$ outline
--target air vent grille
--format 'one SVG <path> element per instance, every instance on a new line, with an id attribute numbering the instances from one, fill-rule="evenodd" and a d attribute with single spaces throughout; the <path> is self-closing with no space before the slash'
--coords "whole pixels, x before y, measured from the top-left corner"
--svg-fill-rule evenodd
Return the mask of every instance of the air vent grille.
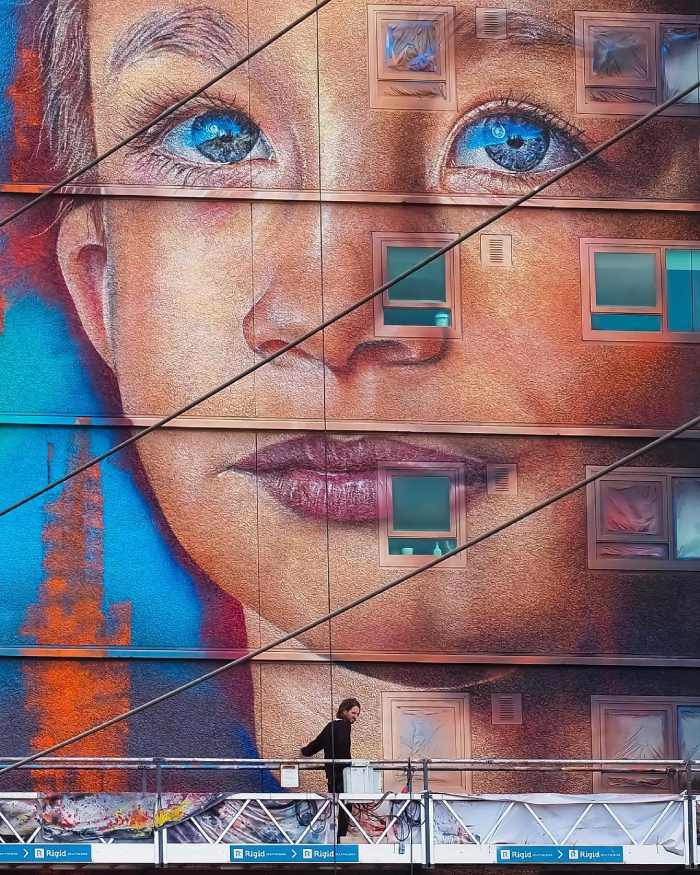
<path id="1" fill-rule="evenodd" d="M 487 464 L 487 494 L 494 495 L 517 495 L 517 465 L 513 464 Z"/>
<path id="2" fill-rule="evenodd" d="M 483 266 L 500 267 L 510 267 L 512 264 L 512 237 L 509 235 L 481 235 L 481 262 Z"/>
<path id="3" fill-rule="evenodd" d="M 507 34 L 506 15 L 507 12 L 505 8 L 492 8 L 476 8 L 476 37 L 482 39 L 506 39 Z"/>
<path id="4" fill-rule="evenodd" d="M 492 717 L 491 721 L 493 725 L 522 725 L 522 694 L 517 693 L 513 694 L 502 694 L 492 694 L 491 699 Z"/>

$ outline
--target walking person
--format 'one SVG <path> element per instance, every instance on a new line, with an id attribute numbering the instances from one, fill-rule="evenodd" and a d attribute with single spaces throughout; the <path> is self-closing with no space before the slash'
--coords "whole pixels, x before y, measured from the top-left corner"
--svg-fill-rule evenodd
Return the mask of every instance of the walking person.
<path id="1" fill-rule="evenodd" d="M 354 698 L 346 698 L 340 704 L 335 719 L 328 723 L 314 740 L 300 750 L 304 757 L 310 757 L 323 750 L 324 760 L 348 760 L 352 758 L 351 749 L 351 728 L 358 718 L 361 710 L 360 702 Z M 343 772 L 348 764 L 332 762 L 324 766 L 328 783 L 328 791 L 332 793 L 340 793 L 344 791 L 344 783 Z M 338 841 L 347 835 L 349 820 L 348 813 L 340 806 L 338 817 L 338 830 L 337 835 Z"/>

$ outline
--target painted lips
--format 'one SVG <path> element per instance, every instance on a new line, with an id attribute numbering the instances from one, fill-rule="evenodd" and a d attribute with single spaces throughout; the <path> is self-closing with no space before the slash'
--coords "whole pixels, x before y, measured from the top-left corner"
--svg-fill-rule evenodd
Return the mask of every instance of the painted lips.
<path id="1" fill-rule="evenodd" d="M 464 458 L 386 438 L 363 438 L 347 441 L 342 441 L 319 434 L 286 441 L 266 447 L 242 459 L 225 469 L 257 476 L 264 488 L 283 505 L 305 516 L 322 517 L 345 522 L 363 522 L 377 519 L 377 462 L 464 462 Z"/>

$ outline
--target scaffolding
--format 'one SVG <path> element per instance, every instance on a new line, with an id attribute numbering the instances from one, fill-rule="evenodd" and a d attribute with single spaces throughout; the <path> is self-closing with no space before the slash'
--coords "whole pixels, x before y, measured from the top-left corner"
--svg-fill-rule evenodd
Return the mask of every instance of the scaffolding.
<path id="1" fill-rule="evenodd" d="M 0 792 L 0 866 L 44 865 L 163 866 L 231 866 L 304 864 L 433 866 L 468 865 L 589 865 L 697 867 L 698 808 L 692 785 L 700 772 L 700 761 L 663 760 L 415 760 L 343 761 L 343 765 L 400 776 L 407 783 L 402 792 L 329 794 L 293 788 L 286 792 L 228 792 L 225 788 L 242 779 L 278 778 L 284 770 L 305 780 L 325 764 L 323 760 L 136 758 L 48 758 L 30 768 L 34 772 L 128 772 L 136 792 L 75 793 Z M 433 791 L 438 777 L 449 773 L 578 772 L 597 773 L 607 771 L 679 775 L 686 787 L 677 794 L 450 793 Z M 195 771 L 209 773 L 216 788 L 204 794 L 165 790 L 166 777 L 179 772 L 179 784 Z M 347 838 L 336 840 L 338 812 L 346 811 L 350 825 Z"/>

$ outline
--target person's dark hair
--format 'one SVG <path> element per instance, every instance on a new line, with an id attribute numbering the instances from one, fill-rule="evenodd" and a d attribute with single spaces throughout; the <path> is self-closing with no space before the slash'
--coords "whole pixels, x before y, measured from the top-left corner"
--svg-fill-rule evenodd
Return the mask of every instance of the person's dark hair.
<path id="1" fill-rule="evenodd" d="M 361 706 L 359 702 L 356 698 L 345 698 L 340 704 L 337 713 L 337 718 L 342 718 L 343 714 L 355 707 L 361 710 Z"/>

